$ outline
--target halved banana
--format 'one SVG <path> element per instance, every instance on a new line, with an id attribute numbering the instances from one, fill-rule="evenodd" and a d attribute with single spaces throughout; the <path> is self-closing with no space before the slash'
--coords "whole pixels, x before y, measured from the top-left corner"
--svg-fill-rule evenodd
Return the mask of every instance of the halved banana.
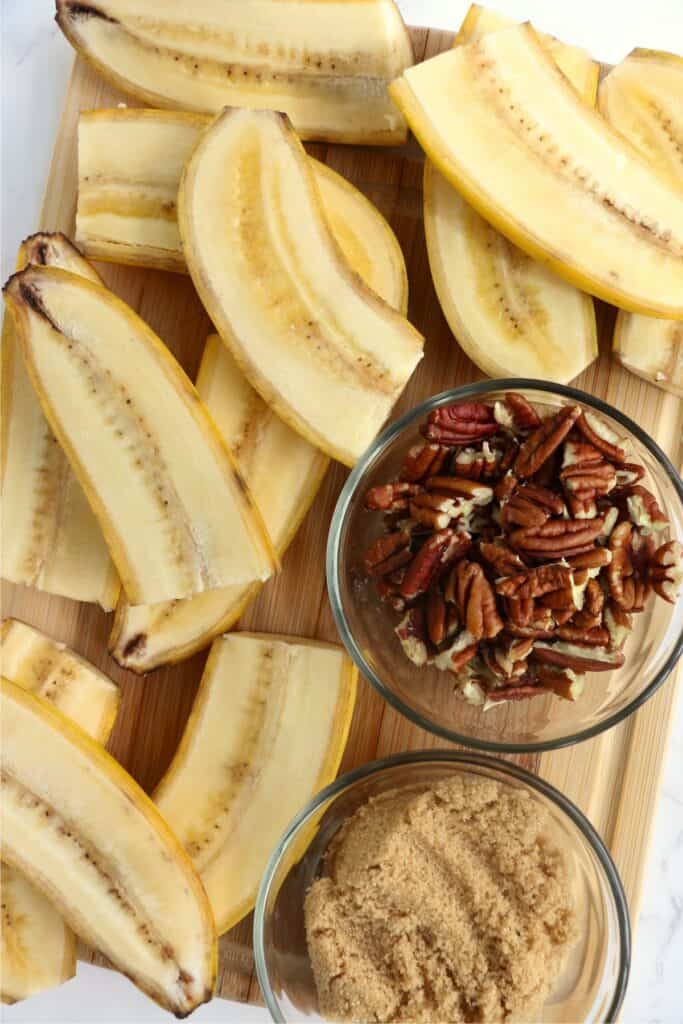
<path id="1" fill-rule="evenodd" d="M 93 666 L 69 649 L 21 621 L 8 619 L 0 627 L 0 657 L 3 673 L 19 686 L 52 703 L 96 740 L 105 744 L 113 725 L 120 699 L 118 687 Z M 76 970 L 76 943 L 74 935 L 52 903 L 19 872 L 3 863 L 0 867 L 0 887 L 2 892 L 3 920 L 0 936 L 1 948 L 0 997 L 4 1003 L 13 1003 L 59 985 L 73 976 Z"/>
<path id="2" fill-rule="evenodd" d="M 231 584 L 267 579 L 276 564 L 270 541 L 253 502 L 194 387 L 166 347 L 137 314 L 106 289 L 59 269 L 30 267 L 10 279 L 4 292 L 15 319 L 27 367 L 48 419 L 96 513 L 130 602 L 148 603 L 182 597 Z"/>
<path id="3" fill-rule="evenodd" d="M 464 351 L 484 372 L 493 377 L 519 376 L 569 382 L 598 356 L 596 319 L 592 298 L 558 277 L 552 270 L 527 255 L 481 217 L 427 159 L 424 174 L 424 222 L 431 272 L 441 307 L 452 331 Z M 588 103 L 594 103 L 598 68 L 585 51 L 563 44 L 549 36 L 539 37 Z M 455 41 L 462 46 L 516 23 L 497 12 L 472 4 Z"/>
<path id="4" fill-rule="evenodd" d="M 122 108 L 83 111 L 78 120 L 78 162 L 79 172 L 76 238 L 92 258 L 186 272 L 177 223 L 176 198 L 183 167 L 212 118 L 174 111 Z M 309 157 L 331 230 L 352 267 L 386 302 L 405 313 L 407 306 L 407 276 L 402 252 L 393 231 L 374 205 L 353 185 L 327 166 Z"/>
<path id="5" fill-rule="evenodd" d="M 151 105 L 215 114 L 227 105 L 287 112 L 300 137 L 328 141 L 387 145 L 406 141 L 405 120 L 388 97 L 386 84 L 414 61 L 410 39 L 394 0 L 202 0 L 189 4 L 183 0 L 57 0 L 57 22 L 72 45 L 117 87 Z"/>
<path id="6" fill-rule="evenodd" d="M 197 390 L 234 457 L 238 467 L 262 513 L 265 526 L 279 556 L 283 556 L 315 496 L 329 464 L 327 457 L 290 428 L 261 399 L 249 384 L 226 347 L 216 334 L 207 339 L 197 380 Z M 259 589 L 258 583 L 213 590 L 184 600 L 148 605 L 131 605 L 123 599 L 118 605 L 110 639 L 110 652 L 121 665 L 136 672 L 146 672 L 162 664 L 181 660 L 209 644 L 216 636 L 232 627 Z"/>
<path id="7" fill-rule="evenodd" d="M 176 756 L 153 796 L 157 805 L 191 856 L 209 897 L 219 935 L 234 925 L 253 907 L 260 876 L 276 841 L 294 814 L 321 788 L 335 777 L 347 739 L 355 698 L 357 671 L 343 649 L 333 645 L 294 637 L 233 632 L 214 641 L 195 702 Z"/>
<path id="8" fill-rule="evenodd" d="M 669 53 L 636 49 L 602 80 L 599 93 L 600 110 L 604 117 L 635 146 L 652 165 L 662 173 L 670 176 L 683 188 L 683 58 Z M 615 355 L 626 368 L 665 390 L 683 396 L 683 323 L 656 319 L 620 311 L 616 321 L 613 345 Z"/>
<path id="9" fill-rule="evenodd" d="M 85 496 L 45 418 L 26 371 L 11 316 L 6 314 L 3 326 L 0 418 L 2 433 L 2 576 L 10 582 L 27 585 L 76 600 L 98 603 L 107 611 L 115 606 L 120 587 L 119 580 L 98 524 Z M 100 284 L 102 279 L 63 233 L 38 233 L 24 240 L 19 249 L 17 270 L 29 265 L 58 266 Z"/>
<path id="10" fill-rule="evenodd" d="M 309 162 L 285 115 L 265 111 L 225 110 L 202 137 L 185 170 L 179 192 L 179 225 L 189 271 L 210 317 L 254 388 L 293 428 L 330 455 L 351 466 L 378 432 L 422 355 L 422 336 L 363 283 L 346 261 L 328 228 Z"/>
<path id="11" fill-rule="evenodd" d="M 651 169 L 638 153 L 577 95 L 527 24 L 488 34 L 478 41 L 441 54 L 408 70 L 389 87 L 426 151 L 441 172 L 485 218 L 530 255 L 546 263 L 569 282 L 625 309 L 683 320 L 683 191 Z"/>
<path id="12" fill-rule="evenodd" d="M 3 858 L 28 878 L 52 902 L 75 932 L 161 1005 L 183 1017 L 212 996 L 216 973 L 216 933 L 206 894 L 186 854 L 147 795 L 110 755 L 50 704 L 3 678 L 0 684 L 3 738 L 0 754 L 3 821 Z"/>

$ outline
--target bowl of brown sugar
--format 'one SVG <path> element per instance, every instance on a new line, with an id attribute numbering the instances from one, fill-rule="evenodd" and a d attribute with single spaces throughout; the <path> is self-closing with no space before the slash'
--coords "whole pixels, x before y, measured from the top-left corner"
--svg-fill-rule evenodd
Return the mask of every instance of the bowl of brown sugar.
<path id="1" fill-rule="evenodd" d="M 422 751 L 374 762 L 346 775 L 321 792 L 294 820 L 274 853 L 264 875 L 255 911 L 254 940 L 257 975 L 274 1021 L 308 1020 L 490 1024 L 498 1022 L 594 1022 L 615 1020 L 625 992 L 630 960 L 630 934 L 625 896 L 615 866 L 597 833 L 577 808 L 550 785 L 517 766 L 482 755 L 445 751 Z"/>

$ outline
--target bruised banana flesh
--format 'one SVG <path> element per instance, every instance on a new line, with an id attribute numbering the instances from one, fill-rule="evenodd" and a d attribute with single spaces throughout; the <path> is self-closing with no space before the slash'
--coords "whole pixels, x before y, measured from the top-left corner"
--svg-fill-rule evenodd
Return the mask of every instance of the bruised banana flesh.
<path id="1" fill-rule="evenodd" d="M 113 725 L 120 699 L 119 689 L 110 680 L 78 655 L 34 628 L 18 620 L 7 619 L 0 625 L 0 657 L 3 673 L 19 686 L 50 702 L 100 743 L 105 743 Z M 4 1003 L 13 1003 L 59 985 L 75 975 L 76 967 L 76 942 L 74 934 L 48 899 L 18 871 L 3 863 L 0 867 L 0 887 L 2 891 L 3 923 L 0 939 L 2 970 L 0 977 L 0 997 Z"/>
<path id="2" fill-rule="evenodd" d="M 579 97 L 527 24 L 484 35 L 479 41 L 447 51 L 408 70 L 389 88 L 426 152 L 442 174 L 482 216 L 533 257 L 543 261 L 572 284 L 622 308 L 670 319 L 683 319 L 683 192 L 670 180 L 655 172 L 635 149 Z"/>
<path id="3" fill-rule="evenodd" d="M 86 253 L 93 258 L 177 271 L 186 271 L 177 222 L 176 199 L 182 171 L 199 138 L 212 119 L 200 115 L 164 110 L 117 108 L 82 112 L 78 122 L 78 161 L 79 173 L 76 237 Z M 335 238 L 350 263 L 370 287 L 390 305 L 404 313 L 407 308 L 407 274 L 401 249 L 391 228 L 373 204 L 341 175 L 314 159 L 310 158 L 323 206 Z"/>
<path id="4" fill-rule="evenodd" d="M 429 160 L 424 161 L 424 220 L 430 268 L 441 307 L 452 331 L 464 351 L 482 371 L 493 377 L 518 376 L 546 379 L 566 383 L 579 374 L 598 354 L 596 321 L 592 298 L 558 277 L 552 270 L 527 255 L 489 224 L 436 169 Z M 583 50 L 560 43 L 547 35 L 540 37 L 558 63 L 561 57 L 565 74 L 587 102 L 594 103 L 598 67 Z M 456 46 L 479 40 L 487 33 L 516 24 L 510 18 L 472 4 L 457 37 Z"/>
<path id="5" fill-rule="evenodd" d="M 642 153 L 652 166 L 674 179 L 683 189 L 683 57 L 651 50 L 635 50 L 603 79 L 599 93 L 599 106 L 604 117 Z M 620 311 L 616 321 L 613 347 L 615 355 L 626 368 L 665 390 L 683 396 L 683 323 L 652 318 Z"/>
<path id="6" fill-rule="evenodd" d="M 281 417 L 313 444 L 340 461 L 352 466 L 376 435 L 422 356 L 422 335 L 364 284 L 337 247 L 326 220 L 307 156 L 286 117 L 273 111 L 225 110 L 201 138 L 183 174 L 178 196 L 180 233 L 190 274 L 210 317 L 253 387 Z"/>
<path id="7" fill-rule="evenodd" d="M 341 647 L 294 637 L 233 632 L 216 640 L 211 650 L 195 702 L 175 758 L 154 794 L 154 800 L 191 857 L 209 897 L 219 935 L 229 929 L 252 909 L 259 880 L 272 849 L 291 818 L 316 792 L 335 777 L 345 745 L 354 706 L 357 671 Z"/>
<path id="8" fill-rule="evenodd" d="M 129 601 L 150 604 L 232 584 L 267 579 L 277 563 L 270 542 L 250 495 L 192 384 L 166 347 L 137 314 L 106 289 L 56 268 L 30 267 L 12 277 L 3 290 L 15 320 L 27 368 L 51 426 L 61 444 L 97 516 Z"/>
<path id="9" fill-rule="evenodd" d="M 115 606 L 120 587 L 119 580 L 97 521 L 80 486 L 43 413 L 25 368 L 12 318 L 6 313 L 3 329 L 2 352 L 2 390 L 0 406 L 2 437 L 2 574 L 7 580 L 80 601 L 99 603 L 107 612 Z M 57 266 L 101 284 L 94 269 L 63 234 L 40 233 L 26 238 L 18 251 L 17 270 L 29 265 Z"/>
<path id="10" fill-rule="evenodd" d="M 251 387 L 218 335 L 208 337 L 197 380 L 197 390 L 234 458 L 263 516 L 264 523 L 279 557 L 283 555 L 315 496 L 329 464 L 327 457 L 295 432 L 268 407 Z M 259 589 L 258 583 L 213 590 L 184 600 L 151 605 L 132 606 L 123 599 L 118 605 L 109 644 L 112 656 L 125 668 L 142 673 L 166 663 L 182 660 L 209 644 L 216 636 L 232 627 Z"/>
<path id="11" fill-rule="evenodd" d="M 163 1007 L 183 1017 L 212 996 L 216 974 L 216 933 L 206 894 L 186 854 L 148 796 L 109 754 L 54 707 L 4 678 L 0 684 L 3 736 L 0 758 L 4 833 L 3 859 L 24 874 L 51 902 L 78 936 L 109 959 L 111 963 Z"/>
<path id="12" fill-rule="evenodd" d="M 228 106 L 279 110 L 287 113 L 301 138 L 338 142 L 390 145 L 406 141 L 406 122 L 387 94 L 387 84 L 414 61 L 409 35 L 393 0 L 277 0 L 197 0 L 189 5 L 185 0 L 57 0 L 57 22 L 72 46 L 118 88 L 149 105 L 213 114 Z"/>

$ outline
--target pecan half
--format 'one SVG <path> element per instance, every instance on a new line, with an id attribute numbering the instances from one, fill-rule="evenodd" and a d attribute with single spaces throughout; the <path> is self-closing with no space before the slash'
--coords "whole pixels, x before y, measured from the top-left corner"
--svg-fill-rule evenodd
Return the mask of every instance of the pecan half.
<path id="1" fill-rule="evenodd" d="M 628 462 L 616 468 L 616 483 L 613 492 L 615 495 L 628 488 L 638 483 L 645 476 L 645 468 L 640 464 Z"/>
<path id="2" fill-rule="evenodd" d="M 478 641 L 473 638 L 467 630 L 463 630 L 456 637 L 449 647 L 440 653 L 433 659 L 433 663 L 436 668 L 456 672 L 460 670 L 474 658 L 478 649 Z"/>
<path id="3" fill-rule="evenodd" d="M 550 639 L 554 636 L 555 622 L 552 610 L 542 607 L 532 608 L 533 619 L 525 624 L 510 621 L 505 625 L 506 632 L 514 636 L 519 637 L 538 639 Z"/>
<path id="4" fill-rule="evenodd" d="M 451 469 L 456 476 L 473 480 L 487 479 L 497 474 L 498 468 L 503 456 L 503 451 L 499 448 L 493 448 L 484 440 L 480 449 L 469 447 L 459 449 L 452 460 Z M 435 470 L 431 475 L 438 475 L 439 470 Z"/>
<path id="5" fill-rule="evenodd" d="M 625 659 L 622 651 L 599 648 L 583 647 L 576 643 L 536 641 L 534 648 L 533 657 L 539 663 L 552 664 L 578 672 L 599 671 L 609 671 L 622 666 Z"/>
<path id="6" fill-rule="evenodd" d="M 437 647 L 443 642 L 446 636 L 446 629 L 447 607 L 443 595 L 439 589 L 433 589 L 428 593 L 425 612 L 426 626 L 427 634 L 432 644 Z"/>
<path id="7" fill-rule="evenodd" d="M 411 500 L 409 508 L 410 515 L 417 523 L 427 526 L 436 532 L 449 526 L 452 520 L 458 518 L 465 510 L 462 502 L 436 494 L 420 493 Z"/>
<path id="8" fill-rule="evenodd" d="M 406 599 L 411 600 L 422 594 L 427 592 L 432 584 L 442 571 L 455 537 L 455 532 L 448 528 L 435 533 L 429 537 L 417 552 L 406 570 L 406 575 L 401 588 L 401 595 Z"/>
<path id="9" fill-rule="evenodd" d="M 586 440 L 605 455 L 608 460 L 621 464 L 626 461 L 626 450 L 624 441 L 601 417 L 590 411 L 585 411 L 576 422 L 576 427 Z"/>
<path id="10" fill-rule="evenodd" d="M 408 510 L 410 498 L 416 495 L 421 490 L 418 485 L 406 482 L 395 482 L 371 488 L 365 495 L 365 506 L 368 510 L 394 512 Z"/>
<path id="11" fill-rule="evenodd" d="M 516 489 L 519 483 L 518 479 L 511 471 L 507 471 L 505 475 L 499 480 L 494 489 L 494 495 L 497 500 L 502 503 L 508 501 Z"/>
<path id="12" fill-rule="evenodd" d="M 546 488 L 533 484 L 526 484 L 519 487 L 503 505 L 501 516 L 501 525 L 507 527 L 513 524 L 521 526 L 540 526 L 552 516 L 562 516 L 565 512 L 565 505 L 560 496 Z"/>
<path id="13" fill-rule="evenodd" d="M 514 471 L 517 476 L 525 478 L 531 476 L 537 472 L 543 464 L 562 443 L 581 414 L 579 406 L 565 406 L 554 415 L 546 420 L 530 434 L 521 447 L 514 463 Z"/>
<path id="14" fill-rule="evenodd" d="M 464 445 L 490 437 L 499 432 L 499 426 L 496 422 L 491 408 L 483 402 L 464 402 L 454 405 L 442 407 L 431 411 L 422 432 L 427 440 L 449 445 Z"/>
<path id="15" fill-rule="evenodd" d="M 567 624 L 558 628 L 555 635 L 561 640 L 570 643 L 577 643 L 591 647 L 596 646 L 608 646 L 610 640 L 610 636 L 608 630 L 600 626 L 596 626 L 591 628 L 582 628 L 576 625 Z"/>
<path id="16" fill-rule="evenodd" d="M 385 576 L 405 565 L 413 558 L 409 549 L 410 543 L 410 533 L 406 530 L 400 530 L 395 532 L 381 536 L 371 545 L 364 558 L 364 566 L 369 575 L 376 576 Z"/>
<path id="17" fill-rule="evenodd" d="M 678 597 L 683 581 L 683 546 L 677 540 L 671 540 L 660 546 L 652 556 L 648 568 L 648 578 L 657 594 L 670 603 L 674 603 Z"/>
<path id="18" fill-rule="evenodd" d="M 511 545 L 523 553 L 541 560 L 557 560 L 563 557 L 568 558 L 591 550 L 602 527 L 602 520 L 597 518 L 590 520 L 551 520 L 538 527 L 522 528 L 512 531 L 509 538 Z"/>
<path id="19" fill-rule="evenodd" d="M 481 652 L 483 660 L 491 672 L 503 681 L 516 680 L 527 671 L 527 660 L 533 648 L 533 639 L 527 638 L 504 637 L 493 644 L 484 646 Z"/>
<path id="20" fill-rule="evenodd" d="M 598 496 L 607 494 L 615 487 L 617 476 L 615 467 L 602 458 L 599 462 L 581 463 L 566 466 L 560 473 L 560 478 L 566 490 L 581 500 L 585 500 L 589 497 L 594 499 Z"/>
<path id="21" fill-rule="evenodd" d="M 558 564 L 549 564 L 517 573 L 497 580 L 495 584 L 495 591 L 502 596 L 516 598 L 538 598 L 555 591 L 571 588 L 573 574 L 570 567 Z"/>
<path id="22" fill-rule="evenodd" d="M 576 628 L 584 630 L 592 629 L 601 625 L 605 598 L 604 593 L 597 579 L 589 579 L 586 587 L 583 605 L 582 609 L 577 611 L 571 621 Z"/>
<path id="23" fill-rule="evenodd" d="M 535 409 L 522 394 L 507 392 L 503 400 L 494 402 L 494 417 L 501 426 L 512 431 L 523 432 L 535 429 L 540 425 L 541 421 Z"/>
<path id="24" fill-rule="evenodd" d="M 462 560 L 455 568 L 455 602 L 468 633 L 477 640 L 494 638 L 503 628 L 503 622 L 498 612 L 494 593 L 479 564 Z"/>
<path id="25" fill-rule="evenodd" d="M 519 701 L 529 699 L 546 694 L 549 691 L 538 685 L 528 684 L 511 687 L 505 687 L 501 689 L 491 691 L 487 693 L 487 702 L 484 706 L 484 710 L 502 703 L 513 701 Z"/>
<path id="26" fill-rule="evenodd" d="M 482 506 L 491 502 L 493 498 L 493 492 L 492 488 L 475 480 L 464 478 L 444 476 L 436 476 L 427 478 L 425 485 L 429 491 L 456 497 L 463 499 L 477 506 Z"/>
<path id="27" fill-rule="evenodd" d="M 570 494 L 567 498 L 567 504 L 569 513 L 573 519 L 593 519 L 597 517 L 598 513 L 598 508 L 595 498 L 589 494 L 581 497 Z"/>
<path id="28" fill-rule="evenodd" d="M 610 564 L 612 557 L 611 551 L 607 548 L 595 548 L 578 555 L 572 556 L 566 560 L 573 569 L 599 569 Z"/>
<path id="29" fill-rule="evenodd" d="M 626 490 L 626 501 L 629 517 L 634 524 L 645 534 L 662 530 L 668 526 L 669 522 L 667 517 L 660 508 L 654 495 L 639 483 Z"/>
<path id="30" fill-rule="evenodd" d="M 433 443 L 420 443 L 410 448 L 404 460 L 400 475 L 400 481 L 419 482 L 427 476 L 437 474 L 441 469 L 449 452 L 449 448 Z"/>
<path id="31" fill-rule="evenodd" d="M 408 610 L 399 624 L 395 629 L 395 633 L 399 640 L 404 652 L 411 662 L 420 668 L 427 663 L 428 654 L 426 642 L 424 614 L 423 609 L 419 607 L 415 607 Z"/>
<path id="32" fill-rule="evenodd" d="M 633 575 L 633 568 L 631 556 L 631 545 L 633 530 L 632 524 L 624 520 L 615 527 L 609 539 L 608 546 L 612 556 L 609 564 L 606 569 L 606 578 L 611 598 L 616 605 L 629 611 L 633 600 L 631 590 L 626 588 L 626 580 Z"/>
<path id="33" fill-rule="evenodd" d="M 613 649 L 621 649 L 633 628 L 631 615 L 613 602 L 609 602 L 604 609 L 603 618 L 604 624 L 608 631 L 610 638 L 610 647 Z"/>
<path id="34" fill-rule="evenodd" d="M 540 663 L 534 667 L 538 686 L 551 691 L 566 700 L 575 701 L 581 696 L 585 687 L 585 681 L 584 676 L 567 668 L 563 668 Z"/>

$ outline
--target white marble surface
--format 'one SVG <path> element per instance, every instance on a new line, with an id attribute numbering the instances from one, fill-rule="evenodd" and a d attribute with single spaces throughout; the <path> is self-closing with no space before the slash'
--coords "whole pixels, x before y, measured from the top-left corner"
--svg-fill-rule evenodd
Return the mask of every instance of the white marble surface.
<path id="1" fill-rule="evenodd" d="M 2 59 L 2 278 L 12 271 L 18 241 L 35 228 L 72 55 L 52 20 L 53 0 L 0 0 Z M 666 766 L 662 797 L 654 831 L 641 915 L 633 957 L 631 980 L 622 1020 L 628 1024 L 681 1024 L 683 1020 L 683 745 L 683 701 L 679 700 Z M 585 46 L 599 59 L 614 63 L 636 45 L 683 52 L 683 0 L 490 0 L 490 5 L 518 18 L 527 18 L 566 41 Z M 112 1024 L 140 1024 L 172 1018 L 145 999 L 121 976 L 81 964 L 77 978 L 57 990 L 11 1008 L 3 1007 L 1 1017 L 10 1024 L 71 1024 L 100 1021 Z M 467 8 L 467 0 L 398 0 L 408 22 L 455 29 Z M 262 1021 L 268 1018 L 263 1010 L 216 1001 L 195 1012 L 193 1022 Z"/>

